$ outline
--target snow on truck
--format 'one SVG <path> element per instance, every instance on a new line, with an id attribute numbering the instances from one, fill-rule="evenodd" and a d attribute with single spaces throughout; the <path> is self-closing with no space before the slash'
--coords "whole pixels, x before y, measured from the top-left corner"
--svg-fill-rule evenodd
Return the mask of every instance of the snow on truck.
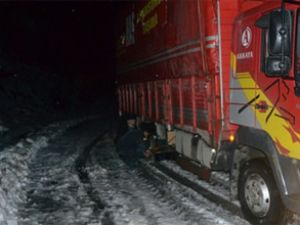
<path id="1" fill-rule="evenodd" d="M 230 186 L 232 200 L 239 199 L 246 218 L 254 224 L 276 224 L 285 218 L 286 212 L 300 213 L 300 5 L 300 1 L 258 0 L 149 0 L 123 3 L 118 19 L 116 56 L 117 60 L 117 80 L 120 112 L 134 113 L 143 119 L 154 121 L 160 138 L 165 140 L 170 132 L 175 133 L 175 148 L 178 153 L 212 170 L 221 170 L 230 172 Z"/>

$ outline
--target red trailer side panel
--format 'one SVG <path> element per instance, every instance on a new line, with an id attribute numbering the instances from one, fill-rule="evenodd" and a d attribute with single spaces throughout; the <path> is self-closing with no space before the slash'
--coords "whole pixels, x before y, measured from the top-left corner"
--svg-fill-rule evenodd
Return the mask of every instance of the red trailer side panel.
<path id="1" fill-rule="evenodd" d="M 143 115 L 160 122 L 175 125 L 185 129 L 196 131 L 198 129 L 207 131 L 212 136 L 212 145 L 218 142 L 221 126 L 222 115 L 221 110 L 221 94 L 227 102 L 229 86 L 231 34 L 233 21 L 239 10 L 239 1 L 225 0 L 220 1 L 214 0 L 203 1 L 199 0 L 149 0 L 128 3 L 128 7 L 120 14 L 119 25 L 117 32 L 117 51 L 119 94 L 125 94 L 127 98 L 119 97 L 120 101 L 125 101 L 120 105 L 122 111 Z M 220 91 L 220 70 L 223 74 L 224 88 Z M 222 19 L 220 25 L 221 30 L 218 30 L 218 19 Z M 228 116 L 225 105 L 225 120 Z M 222 70 L 220 68 L 220 58 L 222 63 Z M 221 55 L 218 53 L 222 49 Z"/>

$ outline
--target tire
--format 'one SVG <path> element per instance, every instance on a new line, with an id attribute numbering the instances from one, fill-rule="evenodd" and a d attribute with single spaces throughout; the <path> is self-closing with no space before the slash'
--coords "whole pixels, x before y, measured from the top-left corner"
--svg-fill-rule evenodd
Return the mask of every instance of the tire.
<path id="1" fill-rule="evenodd" d="M 238 190 L 239 194 L 239 199 L 241 203 L 241 207 L 244 215 L 247 220 L 253 224 L 258 225 L 273 225 L 277 224 L 283 225 L 287 223 L 289 215 L 288 211 L 285 208 L 281 200 L 280 194 L 276 186 L 271 169 L 262 161 L 253 161 L 255 162 L 246 163 L 242 168 L 240 175 Z"/>

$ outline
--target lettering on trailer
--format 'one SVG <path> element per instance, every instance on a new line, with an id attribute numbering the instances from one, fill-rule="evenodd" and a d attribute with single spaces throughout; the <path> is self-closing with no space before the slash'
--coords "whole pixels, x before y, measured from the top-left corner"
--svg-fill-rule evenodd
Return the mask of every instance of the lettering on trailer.
<path id="1" fill-rule="evenodd" d="M 156 13 L 148 19 L 145 22 L 144 20 L 147 16 L 151 14 L 162 2 L 167 0 L 149 0 L 147 4 L 137 13 L 137 17 L 133 11 L 130 15 L 129 14 L 126 18 L 125 31 L 126 32 L 121 34 L 116 44 L 116 53 L 117 57 L 119 57 L 124 54 L 126 51 L 125 45 L 127 47 L 136 43 L 135 34 L 135 25 L 140 24 L 141 22 L 143 35 L 148 33 L 158 25 L 158 14 Z M 135 23 L 135 17 L 136 19 L 136 24 Z"/>
<path id="2" fill-rule="evenodd" d="M 147 4 L 142 8 L 138 14 L 137 20 L 137 24 L 142 23 L 143 30 L 143 34 L 147 34 L 148 33 L 154 28 L 158 25 L 158 17 L 157 12 L 146 21 L 143 20 L 160 5 L 164 0 L 149 0 Z"/>
<path id="3" fill-rule="evenodd" d="M 143 24 L 143 34 L 149 33 L 153 28 L 157 26 L 158 22 L 158 15 L 156 14 L 154 15 Z"/>
<path id="4" fill-rule="evenodd" d="M 144 18 L 152 12 L 163 0 L 150 0 L 140 11 L 138 14 L 137 23 L 142 22 L 143 22 Z"/>

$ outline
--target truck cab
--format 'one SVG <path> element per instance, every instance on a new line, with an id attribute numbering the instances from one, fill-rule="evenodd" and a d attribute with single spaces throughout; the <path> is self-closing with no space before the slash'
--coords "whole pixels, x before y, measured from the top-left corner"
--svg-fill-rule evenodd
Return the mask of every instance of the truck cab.
<path id="1" fill-rule="evenodd" d="M 264 3 L 258 7 L 249 10 L 239 15 L 236 19 L 234 25 L 231 59 L 230 96 L 230 123 L 236 125 L 237 146 L 235 150 L 232 171 L 232 181 L 237 185 L 232 185 L 232 194 L 240 199 L 244 213 L 249 220 L 257 224 L 268 224 L 275 223 L 281 216 L 283 205 L 289 210 L 300 213 L 300 173 L 299 169 L 300 163 L 300 99 L 299 84 L 300 17 L 299 2 L 294 1 L 278 2 L 280 1 Z"/>

